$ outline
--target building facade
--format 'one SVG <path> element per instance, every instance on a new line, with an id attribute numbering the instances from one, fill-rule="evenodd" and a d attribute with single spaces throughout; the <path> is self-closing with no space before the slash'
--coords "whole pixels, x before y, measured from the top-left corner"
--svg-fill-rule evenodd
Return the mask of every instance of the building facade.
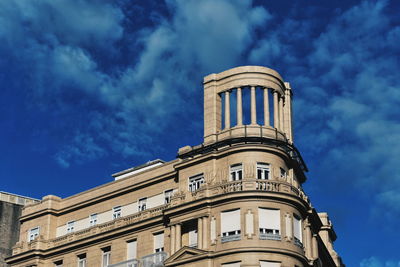
<path id="1" fill-rule="evenodd" d="M 21 217 L 21 235 L 8 262 L 12 267 L 98 267 L 102 266 L 117 267 L 159 266 L 257 267 L 344 266 L 332 246 L 336 236 L 327 213 L 317 213 L 302 188 L 307 168 L 293 142 L 292 111 L 292 89 L 275 70 L 257 66 L 244 66 L 204 77 L 204 140 L 201 145 L 179 148 L 177 159 L 169 162 L 158 160 L 114 174 L 115 181 L 64 199 L 51 195 L 44 197 L 40 203 L 25 207 Z"/>
<path id="2" fill-rule="evenodd" d="M 10 193 L 6 192 L 0 191 L 0 267 L 8 267 L 4 259 L 12 255 L 12 247 L 15 245 L 19 238 L 19 232 L 20 228 L 19 219 L 21 215 L 23 206 L 39 202 L 39 200 Z"/>

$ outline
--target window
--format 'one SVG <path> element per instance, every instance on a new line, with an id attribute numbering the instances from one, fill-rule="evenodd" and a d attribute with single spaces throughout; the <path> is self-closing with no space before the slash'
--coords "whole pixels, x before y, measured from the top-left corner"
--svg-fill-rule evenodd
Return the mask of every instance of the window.
<path id="1" fill-rule="evenodd" d="M 193 230 L 189 231 L 189 247 L 197 247 L 197 239 L 198 233 L 197 235 L 197 230 Z"/>
<path id="2" fill-rule="evenodd" d="M 115 219 L 120 218 L 122 213 L 121 210 L 121 206 L 117 206 L 113 208 L 113 219 Z"/>
<path id="3" fill-rule="evenodd" d="M 240 240 L 241 229 L 240 216 L 240 209 L 236 209 L 238 210 L 227 211 L 221 212 L 221 242 L 225 242 L 237 240 Z"/>
<path id="4" fill-rule="evenodd" d="M 257 179 L 267 180 L 270 179 L 270 165 L 266 163 L 257 163 Z"/>
<path id="5" fill-rule="evenodd" d="M 137 240 L 133 240 L 128 242 L 127 243 L 127 260 L 137 259 Z"/>
<path id="6" fill-rule="evenodd" d="M 71 222 L 67 222 L 67 233 L 72 233 L 74 231 L 75 221 L 69 221 Z"/>
<path id="7" fill-rule="evenodd" d="M 89 220 L 90 226 L 95 226 L 97 223 L 97 214 L 91 214 L 89 218 Z"/>
<path id="8" fill-rule="evenodd" d="M 302 231 L 301 220 L 298 216 L 294 215 L 293 218 L 293 229 L 295 244 L 302 246 Z"/>
<path id="9" fill-rule="evenodd" d="M 280 210 L 274 209 L 270 209 L 260 208 L 258 209 L 259 219 L 259 227 L 260 239 L 281 240 L 280 233 Z"/>
<path id="10" fill-rule="evenodd" d="M 264 261 L 260 261 L 260 267 L 280 267 L 280 263 L 278 262 Z"/>
<path id="11" fill-rule="evenodd" d="M 86 267 L 86 254 L 80 254 L 82 255 L 78 255 L 78 267 Z"/>
<path id="12" fill-rule="evenodd" d="M 240 267 L 241 262 L 239 261 L 240 262 L 226 263 L 221 265 L 221 267 Z"/>
<path id="13" fill-rule="evenodd" d="M 107 267 L 111 262 L 110 263 L 111 257 L 111 247 L 106 247 L 102 249 L 102 267 Z"/>
<path id="14" fill-rule="evenodd" d="M 172 189 L 164 191 L 164 196 L 165 196 L 164 200 L 165 198 L 164 204 L 167 204 L 171 202 L 171 199 L 173 194 L 173 190 Z"/>
<path id="15" fill-rule="evenodd" d="M 189 178 L 189 190 L 190 192 L 194 192 L 198 190 L 201 186 L 205 182 L 203 174 L 198 174 L 200 175 L 193 176 Z"/>
<path id="16" fill-rule="evenodd" d="M 158 233 L 153 235 L 154 241 L 154 249 L 155 253 L 164 251 L 164 233 L 162 232 L 163 233 Z"/>
<path id="17" fill-rule="evenodd" d="M 30 229 L 28 235 L 28 242 L 35 240 L 39 235 L 40 231 L 39 232 L 40 228 L 39 227 L 35 227 L 35 228 Z"/>
<path id="18" fill-rule="evenodd" d="M 235 164 L 230 166 L 230 180 L 233 181 L 242 180 L 242 176 L 243 170 L 242 165 L 240 162 L 239 164 Z"/>
<path id="19" fill-rule="evenodd" d="M 287 177 L 287 173 L 285 169 L 281 168 L 280 169 L 280 178 L 282 179 L 286 179 Z"/>
<path id="20" fill-rule="evenodd" d="M 55 261 L 54 264 L 55 267 L 62 267 L 63 265 L 63 261 L 61 260 L 57 261 Z"/>
<path id="21" fill-rule="evenodd" d="M 139 200 L 138 205 L 138 209 L 139 211 L 143 211 L 147 209 L 146 208 L 147 198 L 142 198 L 140 199 Z"/>

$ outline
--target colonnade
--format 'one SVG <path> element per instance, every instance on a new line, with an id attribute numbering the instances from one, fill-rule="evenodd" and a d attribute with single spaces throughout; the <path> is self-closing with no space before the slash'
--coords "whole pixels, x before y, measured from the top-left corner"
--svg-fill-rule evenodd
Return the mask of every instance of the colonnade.
<path id="1" fill-rule="evenodd" d="M 277 90 L 269 89 L 271 88 L 262 87 L 263 95 L 263 106 L 264 126 L 268 126 L 273 127 L 287 134 L 288 138 L 291 138 L 291 97 L 289 89 L 285 91 L 285 96 L 281 95 Z M 225 107 L 224 112 L 224 129 L 228 129 L 231 128 L 231 113 L 230 115 L 231 102 L 230 97 L 234 90 L 236 91 L 236 116 L 237 126 L 243 126 L 243 105 L 242 96 L 244 87 L 237 87 L 239 88 L 228 90 L 223 92 L 225 101 L 224 104 Z M 257 125 L 257 113 L 256 94 L 257 86 L 250 86 L 250 95 L 251 125 Z M 269 90 L 272 90 L 273 102 L 273 126 L 270 120 L 270 109 Z"/>
<path id="2" fill-rule="evenodd" d="M 208 238 L 207 240 L 208 232 L 208 217 L 201 217 L 197 218 L 197 248 L 202 249 L 204 249 L 208 247 Z M 182 226 L 181 222 L 176 224 L 172 224 L 170 227 L 170 241 L 171 255 L 177 251 L 182 247 Z"/>

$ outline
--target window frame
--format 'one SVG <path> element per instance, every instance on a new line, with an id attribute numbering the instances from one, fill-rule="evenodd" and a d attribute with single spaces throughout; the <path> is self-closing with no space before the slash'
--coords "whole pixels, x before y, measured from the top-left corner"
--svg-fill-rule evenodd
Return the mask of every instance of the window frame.
<path id="1" fill-rule="evenodd" d="M 114 220 L 119 218 L 122 217 L 122 206 L 117 206 L 113 207 L 112 211 L 113 209 L 113 212 L 112 219 Z"/>
<path id="2" fill-rule="evenodd" d="M 256 167 L 257 180 L 271 180 L 271 173 L 272 167 L 271 169 L 271 164 L 263 162 L 257 162 Z M 267 175 L 265 175 L 265 174 L 267 170 Z"/>
<path id="3" fill-rule="evenodd" d="M 140 198 L 138 201 L 138 210 L 139 212 L 144 211 L 147 209 L 147 197 L 142 197 L 144 198 Z"/>
<path id="4" fill-rule="evenodd" d="M 202 174 L 199 174 L 192 176 L 188 178 L 188 191 L 193 193 L 199 190 L 205 182 L 204 173 L 200 173 Z"/>
<path id="5" fill-rule="evenodd" d="M 165 190 L 164 193 L 164 204 L 169 204 L 171 201 L 171 199 L 173 195 L 173 189 L 167 189 L 169 190 Z"/>
<path id="6" fill-rule="evenodd" d="M 111 247 L 107 247 L 102 249 L 102 267 L 106 267 L 111 264 Z M 105 264 L 105 260 L 106 258 L 106 263 L 108 264 Z"/>
<path id="7" fill-rule="evenodd" d="M 230 165 L 230 172 L 229 181 L 239 181 L 243 179 L 243 164 L 241 163 L 238 163 Z"/>
<path id="8" fill-rule="evenodd" d="M 164 231 L 160 232 L 153 233 L 153 239 L 154 253 L 163 252 L 165 248 L 164 249 L 165 239 L 165 235 Z M 162 242 L 161 247 L 157 247 L 157 237 L 162 235 Z"/>
<path id="9" fill-rule="evenodd" d="M 29 242 L 33 241 L 39 237 L 40 233 L 40 226 L 36 226 L 36 227 L 31 228 L 28 233 L 28 242 Z M 33 232 L 35 229 L 36 231 L 33 234 Z"/>
<path id="10" fill-rule="evenodd" d="M 77 263 L 79 264 L 76 266 L 81 267 L 86 267 L 87 263 L 86 253 L 82 254 L 77 256 L 78 260 Z"/>
<path id="11" fill-rule="evenodd" d="M 96 213 L 92 213 L 94 214 L 90 214 L 89 217 L 89 223 L 90 227 L 97 225 L 98 219 L 98 214 Z"/>
<path id="12" fill-rule="evenodd" d="M 71 220 L 73 221 L 68 221 L 66 224 L 66 230 L 67 234 L 72 233 L 75 231 L 75 220 Z"/>

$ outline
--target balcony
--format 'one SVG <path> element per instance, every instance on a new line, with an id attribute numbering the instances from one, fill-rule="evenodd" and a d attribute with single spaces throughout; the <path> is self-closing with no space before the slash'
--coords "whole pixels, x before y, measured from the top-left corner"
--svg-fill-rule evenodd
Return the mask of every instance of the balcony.
<path id="1" fill-rule="evenodd" d="M 236 235 L 222 236 L 221 237 L 221 243 L 229 242 L 232 241 L 236 241 L 241 240 L 241 234 L 234 234 Z"/>
<path id="2" fill-rule="evenodd" d="M 259 239 L 262 240 L 275 240 L 279 241 L 281 240 L 281 236 L 279 234 L 267 233 L 260 233 L 259 235 Z"/>
<path id="3" fill-rule="evenodd" d="M 108 265 L 107 267 L 163 267 L 164 265 L 164 261 L 165 261 L 167 257 L 167 253 L 163 252 L 156 252 L 158 253 L 151 254 L 143 257 L 139 259 L 134 259 L 117 263 L 115 264 Z"/>
<path id="4" fill-rule="evenodd" d="M 104 233 L 119 229 L 158 216 L 162 216 L 165 210 L 193 201 L 224 194 L 250 191 L 282 193 L 287 195 L 291 195 L 299 198 L 309 203 L 309 200 L 302 190 L 295 187 L 286 181 L 280 180 L 260 180 L 247 178 L 243 180 L 226 182 L 227 181 L 203 184 L 201 188 L 194 192 L 178 192 L 172 197 L 170 203 L 163 205 L 130 215 L 126 216 L 104 223 L 59 237 L 48 240 L 41 237 L 31 242 L 18 242 L 13 249 L 13 255 L 26 251 L 36 249 L 45 250 L 65 245 Z M 237 240 L 238 237 L 228 236 L 225 241 Z M 247 176 L 245 171 L 245 177 L 252 176 L 249 172 Z"/>

